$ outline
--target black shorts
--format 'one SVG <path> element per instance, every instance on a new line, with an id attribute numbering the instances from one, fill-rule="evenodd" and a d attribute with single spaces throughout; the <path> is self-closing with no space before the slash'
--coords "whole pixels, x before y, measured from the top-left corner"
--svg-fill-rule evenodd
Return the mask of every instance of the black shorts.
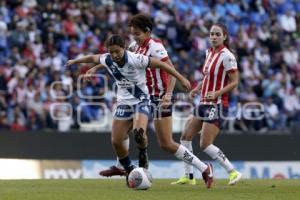
<path id="1" fill-rule="evenodd" d="M 168 117 L 172 116 L 172 104 L 164 108 L 163 108 L 161 104 L 162 100 L 163 99 L 156 97 L 152 96 L 150 97 L 151 103 L 150 108 L 152 117 L 155 119 L 159 119 L 161 118 Z"/>
<path id="2" fill-rule="evenodd" d="M 201 120 L 201 121 L 215 124 L 218 128 L 221 128 L 225 121 L 228 116 L 228 107 L 226 107 L 221 104 L 201 104 L 195 108 L 194 112 L 194 116 Z"/>

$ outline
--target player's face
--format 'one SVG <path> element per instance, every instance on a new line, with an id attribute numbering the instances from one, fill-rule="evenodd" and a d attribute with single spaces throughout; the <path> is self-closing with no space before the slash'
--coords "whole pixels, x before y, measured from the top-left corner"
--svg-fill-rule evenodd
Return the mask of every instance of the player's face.
<path id="1" fill-rule="evenodd" d="M 214 48 L 218 47 L 223 44 L 227 36 L 225 35 L 224 34 L 222 29 L 218 26 L 215 26 L 214 24 L 210 30 L 210 34 L 209 38 L 212 46 Z"/>
<path id="2" fill-rule="evenodd" d="M 108 47 L 108 51 L 112 58 L 114 62 L 118 63 L 122 62 L 122 61 L 124 54 L 124 48 L 121 47 L 117 45 L 113 45 Z"/>
<path id="3" fill-rule="evenodd" d="M 133 38 L 137 43 L 139 45 L 143 44 L 143 43 L 145 40 L 146 39 L 149 37 L 149 33 L 148 32 L 144 32 L 140 29 L 136 27 L 130 27 L 130 33 L 132 34 Z"/>

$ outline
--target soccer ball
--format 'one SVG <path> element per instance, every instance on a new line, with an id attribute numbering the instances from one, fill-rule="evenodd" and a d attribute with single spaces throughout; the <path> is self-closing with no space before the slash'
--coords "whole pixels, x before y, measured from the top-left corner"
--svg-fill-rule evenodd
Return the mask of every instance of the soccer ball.
<path id="1" fill-rule="evenodd" d="M 128 177 L 128 183 L 130 188 L 133 188 L 139 190 L 146 190 L 151 187 L 152 183 L 152 179 L 153 180 L 151 175 L 148 171 L 147 169 L 140 167 L 133 169 L 130 173 Z"/>

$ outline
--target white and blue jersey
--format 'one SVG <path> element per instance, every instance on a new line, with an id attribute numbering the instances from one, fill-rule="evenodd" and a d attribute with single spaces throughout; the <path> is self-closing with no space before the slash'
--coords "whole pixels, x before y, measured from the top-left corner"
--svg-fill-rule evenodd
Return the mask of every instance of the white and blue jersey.
<path id="1" fill-rule="evenodd" d="M 141 104 L 150 104 L 146 102 L 148 102 L 150 97 L 146 83 L 146 69 L 150 63 L 150 57 L 139 54 L 136 54 L 125 50 L 125 63 L 123 66 L 119 66 L 118 64 L 113 61 L 109 53 L 103 54 L 100 57 L 100 63 L 106 67 L 109 72 L 115 80 L 117 85 L 117 108 L 115 116 L 119 114 L 128 115 L 123 111 L 119 109 L 125 106 L 134 107 Z M 138 110 L 143 109 L 137 112 L 142 112 L 148 108 L 139 108 Z"/>

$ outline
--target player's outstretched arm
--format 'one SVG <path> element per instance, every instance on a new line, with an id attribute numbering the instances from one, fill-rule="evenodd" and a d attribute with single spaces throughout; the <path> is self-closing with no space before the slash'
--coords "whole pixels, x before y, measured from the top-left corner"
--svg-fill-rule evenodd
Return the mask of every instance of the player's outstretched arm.
<path id="1" fill-rule="evenodd" d="M 66 66 L 69 66 L 74 64 L 85 63 L 95 63 L 95 64 L 99 63 L 100 55 L 101 54 L 97 54 L 95 55 L 89 55 L 81 57 L 76 59 L 72 59 L 67 61 Z"/>
<path id="2" fill-rule="evenodd" d="M 94 75 L 98 72 L 96 71 L 103 68 L 105 68 L 105 66 L 101 64 L 99 64 L 91 68 L 87 71 L 86 72 L 84 76 L 84 81 L 90 81 L 90 78 L 94 76 L 96 76 Z"/>
<path id="3" fill-rule="evenodd" d="M 184 88 L 189 91 L 191 89 L 191 85 L 189 81 L 179 73 L 176 69 L 171 67 L 166 63 L 160 61 L 160 60 L 153 58 L 149 58 L 151 63 L 150 66 L 152 66 L 156 68 L 160 68 L 160 69 L 165 71 L 169 74 L 173 76 L 178 80 L 179 80 Z"/>

